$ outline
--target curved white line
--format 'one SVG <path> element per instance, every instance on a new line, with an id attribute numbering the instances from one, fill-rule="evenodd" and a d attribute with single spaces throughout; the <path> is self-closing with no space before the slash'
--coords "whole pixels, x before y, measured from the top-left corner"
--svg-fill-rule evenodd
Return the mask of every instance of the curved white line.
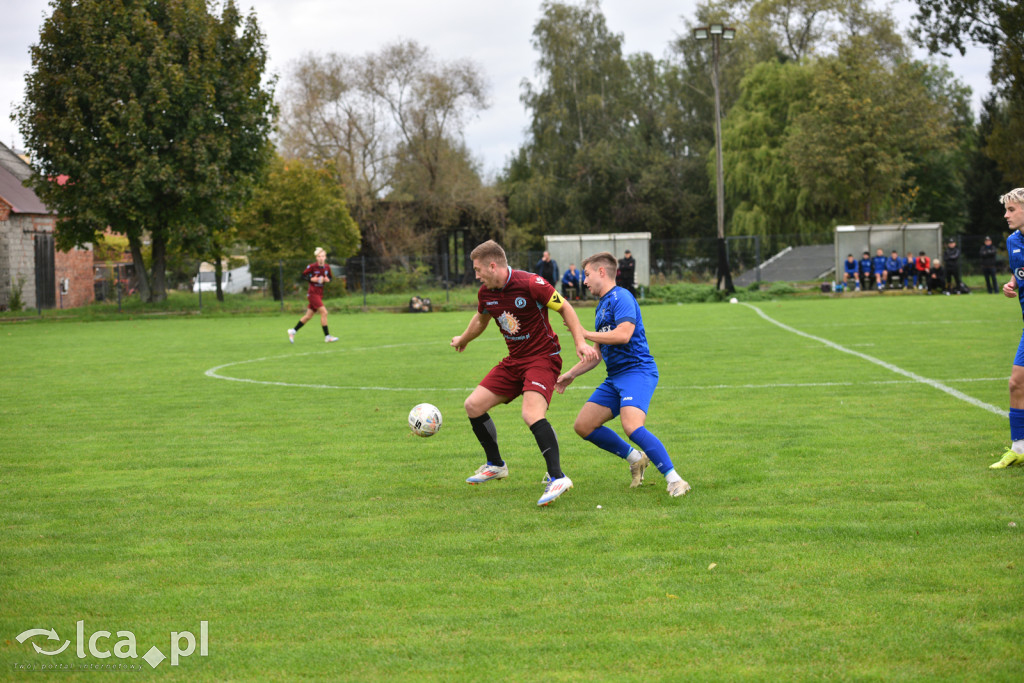
<path id="1" fill-rule="evenodd" d="M 1003 417 L 1007 416 L 1007 411 L 977 399 L 935 380 L 921 376 L 884 361 L 845 347 L 825 339 L 804 332 L 773 319 L 757 307 L 745 302 L 743 305 L 753 310 L 765 320 L 787 331 L 802 337 L 813 340 L 835 350 L 855 356 L 922 384 L 927 385 L 944 392 L 958 399 Z"/>

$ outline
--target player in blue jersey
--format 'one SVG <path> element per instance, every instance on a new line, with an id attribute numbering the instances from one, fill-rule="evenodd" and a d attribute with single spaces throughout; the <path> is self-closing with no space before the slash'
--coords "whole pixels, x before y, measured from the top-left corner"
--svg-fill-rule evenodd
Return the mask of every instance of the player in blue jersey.
<path id="1" fill-rule="evenodd" d="M 903 261 L 899 256 L 897 251 L 893 250 L 890 256 L 886 261 L 886 286 L 890 288 L 893 286 L 893 279 L 899 277 L 901 287 L 906 287 L 906 278 L 903 267 Z"/>
<path id="2" fill-rule="evenodd" d="M 1003 287 L 1004 296 L 1017 297 L 1024 316 L 1024 236 L 1021 231 L 1024 230 L 1024 188 L 1017 188 L 999 198 L 1005 209 L 1004 215 L 1011 233 L 1006 242 L 1011 278 Z M 1009 382 L 1010 406 L 1009 415 L 1011 446 L 1004 454 L 1000 460 L 989 467 L 993 469 L 1024 465 L 1024 333 L 1014 360 Z"/>
<path id="3" fill-rule="evenodd" d="M 852 254 L 848 254 L 847 258 L 843 265 L 843 279 L 839 286 L 841 292 L 852 285 L 856 290 L 860 290 L 859 273 L 859 267 L 858 263 Z"/>
<path id="4" fill-rule="evenodd" d="M 658 382 L 658 369 L 649 350 L 639 305 L 634 297 L 624 288 L 615 284 L 617 263 L 612 253 L 602 252 L 583 260 L 584 284 L 599 301 L 595 313 L 595 332 L 584 331 L 585 339 L 594 343 L 600 355 L 597 359 L 583 359 L 572 368 L 558 377 L 554 390 L 562 394 L 575 378 L 594 368 L 604 359 L 608 375 L 604 382 L 596 389 L 581 409 L 574 424 L 574 429 L 580 437 L 629 462 L 633 488 L 641 484 L 646 466 L 652 462 L 665 477 L 669 496 L 682 496 L 690 490 L 690 485 L 679 476 L 663 443 L 644 426 L 650 402 Z M 604 424 L 618 415 L 625 433 L 641 450 L 634 448 Z"/>
<path id="5" fill-rule="evenodd" d="M 871 259 L 872 263 L 873 271 L 876 283 L 876 287 L 880 292 L 884 287 L 887 276 L 886 266 L 887 260 L 882 249 L 878 248 L 875 256 Z"/>
<path id="6" fill-rule="evenodd" d="M 860 260 L 859 261 L 859 270 L 861 285 L 861 287 L 864 291 L 868 291 L 873 278 L 872 277 L 873 269 L 872 264 L 872 260 L 868 251 L 864 251 Z"/>

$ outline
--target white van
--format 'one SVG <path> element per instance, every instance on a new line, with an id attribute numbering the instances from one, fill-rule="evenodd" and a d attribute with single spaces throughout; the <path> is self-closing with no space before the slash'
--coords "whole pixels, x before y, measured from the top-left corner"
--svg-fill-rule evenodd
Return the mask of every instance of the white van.
<path id="1" fill-rule="evenodd" d="M 238 293 L 246 291 L 253 287 L 252 276 L 248 264 L 241 267 L 222 271 L 222 277 L 221 288 L 224 293 Z M 212 265 L 203 263 L 193 286 L 193 292 L 216 292 L 216 275 Z"/>

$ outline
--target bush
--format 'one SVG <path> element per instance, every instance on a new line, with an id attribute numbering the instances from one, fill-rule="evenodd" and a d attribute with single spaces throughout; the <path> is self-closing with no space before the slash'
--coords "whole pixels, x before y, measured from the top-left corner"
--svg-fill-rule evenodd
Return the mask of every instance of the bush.
<path id="1" fill-rule="evenodd" d="M 8 304 L 9 310 L 13 312 L 23 311 L 24 306 L 24 302 L 22 297 L 22 293 L 25 281 L 23 277 L 19 277 L 17 282 L 12 281 L 11 286 L 11 293 Z"/>
<path id="2" fill-rule="evenodd" d="M 383 273 L 376 279 L 374 291 L 384 294 L 395 293 L 406 293 L 421 289 L 431 283 L 430 270 L 425 264 L 414 267 L 411 271 L 399 266 Z"/>
<path id="3" fill-rule="evenodd" d="M 768 289 L 768 293 L 773 296 L 781 296 L 794 294 L 798 291 L 790 282 L 780 282 L 772 282 Z"/>

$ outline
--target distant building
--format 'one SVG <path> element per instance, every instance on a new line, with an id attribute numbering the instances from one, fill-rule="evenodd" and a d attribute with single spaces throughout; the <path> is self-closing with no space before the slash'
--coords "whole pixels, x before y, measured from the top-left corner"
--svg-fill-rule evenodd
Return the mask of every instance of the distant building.
<path id="1" fill-rule="evenodd" d="M 85 306 L 94 301 L 93 278 L 93 258 L 91 244 L 65 252 L 55 250 L 56 215 L 47 208 L 33 191 L 21 183 L 31 175 L 30 166 L 8 147 L 0 143 L 0 310 L 8 310 L 13 295 L 18 291 L 25 309 Z"/>

